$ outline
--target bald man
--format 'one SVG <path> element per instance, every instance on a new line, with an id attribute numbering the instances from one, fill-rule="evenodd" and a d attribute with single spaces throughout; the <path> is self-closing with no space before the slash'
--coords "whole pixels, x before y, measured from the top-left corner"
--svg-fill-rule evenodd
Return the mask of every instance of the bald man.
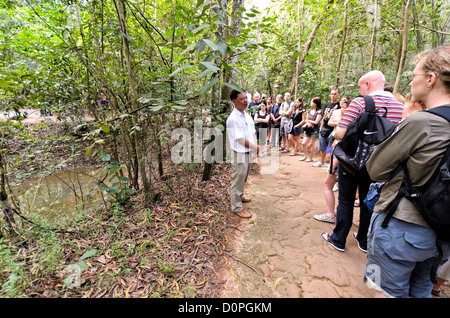
<path id="1" fill-rule="evenodd" d="M 336 225 L 332 234 L 322 233 L 322 238 L 336 249 L 340 251 L 345 251 L 346 239 L 352 225 L 354 204 L 357 188 L 359 191 L 359 201 L 363 202 L 367 194 L 371 181 L 366 169 L 358 175 L 354 176 L 347 172 L 340 164 L 338 170 L 339 190 L 339 201 L 337 209 Z M 358 82 L 359 90 L 359 95 L 369 95 L 373 98 L 376 110 L 384 106 L 387 110 L 387 118 L 396 124 L 398 124 L 402 118 L 403 104 L 396 100 L 390 92 L 384 91 L 385 77 L 380 71 L 371 71 L 360 78 Z M 350 104 L 344 113 L 338 125 L 335 135 L 336 140 L 342 140 L 347 130 L 349 123 L 356 119 L 361 113 L 365 111 L 365 102 L 363 97 L 356 97 Z M 366 252 L 367 248 L 367 232 L 369 227 L 372 211 L 369 210 L 365 204 L 360 204 L 360 224 L 357 233 L 352 234 L 353 238 L 358 242 L 358 246 L 361 251 Z M 378 113 L 380 116 L 384 114 L 384 109 Z"/>

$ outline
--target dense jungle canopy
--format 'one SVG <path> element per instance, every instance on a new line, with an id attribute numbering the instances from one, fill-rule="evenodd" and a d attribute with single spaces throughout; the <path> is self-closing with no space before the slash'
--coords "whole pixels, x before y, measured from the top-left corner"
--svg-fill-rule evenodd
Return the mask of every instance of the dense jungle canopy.
<path id="1" fill-rule="evenodd" d="M 159 173 L 163 174 L 160 152 L 167 140 L 166 133 L 177 126 L 192 127 L 194 119 L 210 118 L 209 125 L 222 129 L 227 110 L 229 91 L 240 86 L 251 93 L 255 90 L 273 95 L 288 91 L 307 100 L 314 96 L 326 97 L 331 87 L 339 87 L 343 93 L 353 96 L 357 95 L 357 79 L 372 68 L 382 71 L 395 90 L 403 95 L 408 92 L 407 74 L 411 72 L 411 60 L 420 51 L 446 43 L 449 34 L 450 6 L 446 0 L 417 1 L 413 0 L 327 1 L 247 1 L 243 0 L 153 1 L 98 0 L 86 1 L 4 0 L 0 5 L 0 101 L 2 110 L 49 106 L 55 111 L 76 114 L 87 113 L 93 116 L 98 127 L 120 139 L 122 147 L 114 149 L 116 160 L 123 154 L 134 186 L 141 180 L 146 193 L 151 193 L 151 177 L 147 170 L 158 164 Z M 108 141 L 92 132 L 89 153 Z M 98 108 L 95 102 L 102 92 L 109 102 L 106 107 Z"/>

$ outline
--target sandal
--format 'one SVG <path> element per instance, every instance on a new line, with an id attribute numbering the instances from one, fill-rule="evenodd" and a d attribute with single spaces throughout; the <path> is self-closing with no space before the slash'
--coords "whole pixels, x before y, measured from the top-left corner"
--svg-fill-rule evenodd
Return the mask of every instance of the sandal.
<path id="1" fill-rule="evenodd" d="M 293 152 L 289 155 L 292 156 L 298 156 L 298 154 Z"/>
<path id="2" fill-rule="evenodd" d="M 307 162 L 313 162 L 313 160 L 311 159 L 307 159 L 303 161 Z"/>
<path id="3" fill-rule="evenodd" d="M 300 161 L 304 161 L 308 158 L 304 157 L 300 159 L 298 160 Z"/>

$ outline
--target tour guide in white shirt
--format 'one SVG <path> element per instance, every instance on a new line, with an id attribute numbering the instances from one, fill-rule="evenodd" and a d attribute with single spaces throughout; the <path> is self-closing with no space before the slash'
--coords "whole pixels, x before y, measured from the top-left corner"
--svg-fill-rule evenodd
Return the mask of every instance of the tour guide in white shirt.
<path id="1" fill-rule="evenodd" d="M 229 116 L 226 123 L 227 129 L 227 135 L 232 151 L 232 177 L 230 193 L 231 207 L 232 212 L 243 218 L 249 218 L 253 215 L 247 211 L 243 209 L 243 202 L 249 202 L 250 198 L 244 197 L 244 186 L 248 176 L 250 165 L 251 152 L 259 153 L 259 146 L 257 143 L 255 127 L 253 120 L 250 115 L 245 112 L 248 106 L 248 101 L 246 93 L 233 90 L 229 96 L 235 107 Z"/>

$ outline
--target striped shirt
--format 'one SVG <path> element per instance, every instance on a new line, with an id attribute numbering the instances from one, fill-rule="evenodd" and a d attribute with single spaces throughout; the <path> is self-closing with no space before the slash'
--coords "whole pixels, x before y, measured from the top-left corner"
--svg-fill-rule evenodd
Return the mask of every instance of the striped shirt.
<path id="1" fill-rule="evenodd" d="M 377 91 L 370 94 L 374 100 L 376 110 L 384 106 L 388 112 L 386 118 L 397 124 L 401 121 L 404 104 L 396 100 L 392 94 L 392 93 L 385 91 Z M 347 128 L 349 123 L 356 119 L 359 115 L 365 111 L 365 103 L 364 98 L 358 97 L 353 100 L 345 111 L 338 125 L 340 127 Z M 384 113 L 383 109 L 378 112 L 378 115 L 382 116 Z"/>

